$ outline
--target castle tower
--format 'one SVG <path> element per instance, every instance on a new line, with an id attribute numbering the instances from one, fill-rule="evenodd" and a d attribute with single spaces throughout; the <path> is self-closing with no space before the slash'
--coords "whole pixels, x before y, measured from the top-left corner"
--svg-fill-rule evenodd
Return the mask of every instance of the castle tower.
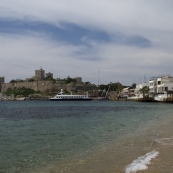
<path id="1" fill-rule="evenodd" d="M 5 78 L 4 77 L 0 77 L 0 91 L 1 93 L 2 84 L 6 83 L 5 82 Z"/>
<path id="2" fill-rule="evenodd" d="M 39 80 L 44 80 L 45 78 L 45 69 L 44 71 L 41 67 L 40 70 L 35 70 L 35 78 Z"/>
<path id="3" fill-rule="evenodd" d="M 81 84 L 82 82 L 82 78 L 80 77 L 75 77 L 76 80 L 76 84 Z"/>
<path id="4" fill-rule="evenodd" d="M 52 78 L 53 80 L 53 74 L 49 72 L 47 73 L 46 74 L 46 78 Z"/>

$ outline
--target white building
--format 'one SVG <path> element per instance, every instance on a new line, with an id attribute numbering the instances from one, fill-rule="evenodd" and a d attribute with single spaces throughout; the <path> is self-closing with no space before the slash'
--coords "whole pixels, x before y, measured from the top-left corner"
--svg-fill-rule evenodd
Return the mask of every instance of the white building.
<path id="1" fill-rule="evenodd" d="M 173 77 L 172 77 L 168 75 L 166 76 L 164 76 L 157 79 L 157 93 L 167 93 L 167 91 L 173 91 Z"/>
<path id="2" fill-rule="evenodd" d="M 128 87 L 123 89 L 122 89 L 121 93 L 121 97 L 126 97 L 126 98 L 130 97 L 134 97 L 135 96 L 134 89 L 133 87 Z"/>
<path id="3" fill-rule="evenodd" d="M 150 87 L 149 85 L 150 92 L 150 96 L 153 96 L 155 100 L 159 101 L 163 101 L 169 97 L 172 97 L 173 91 L 173 77 L 170 76 L 170 75 L 166 75 L 164 76 L 153 78 L 153 79 L 149 81 Z"/>
<path id="4" fill-rule="evenodd" d="M 135 90 L 135 94 L 136 98 L 143 98 L 143 94 L 140 90 L 144 87 L 146 86 L 149 87 L 149 83 L 145 82 L 146 83 L 137 84 Z"/>
<path id="5" fill-rule="evenodd" d="M 149 95 L 150 97 L 154 97 L 155 94 L 157 94 L 157 78 L 154 78 L 150 80 L 149 83 Z"/>

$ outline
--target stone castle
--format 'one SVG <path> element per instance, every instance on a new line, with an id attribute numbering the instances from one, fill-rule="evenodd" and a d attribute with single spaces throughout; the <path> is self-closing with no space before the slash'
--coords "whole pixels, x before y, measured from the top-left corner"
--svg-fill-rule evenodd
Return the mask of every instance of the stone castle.
<path id="1" fill-rule="evenodd" d="M 6 83 L 5 82 L 5 78 L 4 77 L 0 77 L 0 92 L 2 88 L 2 84 Z"/>
<path id="2" fill-rule="evenodd" d="M 49 72 L 45 74 L 45 69 L 44 71 L 41 67 L 39 70 L 35 70 L 35 76 L 34 76 L 30 78 L 26 78 L 26 80 L 25 81 L 21 81 L 10 83 L 5 83 L 5 81 L 4 77 L 0 77 L 0 91 L 3 92 L 7 91 L 8 88 L 14 89 L 17 88 L 21 88 L 23 87 L 32 89 L 36 91 L 46 92 L 49 93 L 54 94 L 59 92 L 61 88 L 62 89 L 67 92 L 76 91 L 74 92 L 96 90 L 97 88 L 97 86 L 88 82 L 85 83 L 83 82 L 81 77 L 77 77 L 75 78 L 75 82 L 67 83 L 66 82 L 67 79 L 63 79 L 57 78 L 58 79 L 53 79 L 53 74 Z M 52 79 L 54 80 L 51 80 Z"/>

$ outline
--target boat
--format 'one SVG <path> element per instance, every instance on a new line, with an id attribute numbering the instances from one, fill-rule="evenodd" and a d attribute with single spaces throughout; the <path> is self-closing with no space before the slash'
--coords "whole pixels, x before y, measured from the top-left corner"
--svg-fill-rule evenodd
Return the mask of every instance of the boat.
<path id="1" fill-rule="evenodd" d="M 20 97 L 16 98 L 16 100 L 20 101 L 27 100 L 25 99 L 27 98 L 23 97 L 18 98 Z"/>
<path id="2" fill-rule="evenodd" d="M 159 102 L 160 101 L 161 102 L 166 100 L 167 98 L 167 94 L 163 93 L 157 93 L 159 94 L 155 95 L 154 100 Z"/>
<path id="3" fill-rule="evenodd" d="M 63 94 L 63 89 L 61 89 L 61 92 L 60 92 L 52 98 L 48 99 L 51 101 L 91 101 L 92 99 L 92 98 L 88 96 L 88 91 L 86 95 L 73 95 L 71 92 L 71 95 L 67 95 Z"/>

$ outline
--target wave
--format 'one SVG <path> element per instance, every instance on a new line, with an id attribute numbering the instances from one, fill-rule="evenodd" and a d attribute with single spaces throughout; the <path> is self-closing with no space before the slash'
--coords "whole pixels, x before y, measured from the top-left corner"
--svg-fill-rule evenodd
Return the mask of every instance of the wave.
<path id="1" fill-rule="evenodd" d="M 160 144 L 163 145 L 173 145 L 173 137 L 171 138 L 164 138 L 156 139 L 155 142 Z"/>
<path id="2" fill-rule="evenodd" d="M 140 170 L 143 170 L 148 169 L 148 166 L 146 165 L 150 164 L 150 160 L 156 157 L 158 157 L 156 156 L 160 153 L 154 150 L 150 152 L 143 156 L 139 157 L 137 158 L 139 159 L 134 160 L 132 163 L 127 166 L 126 165 L 125 172 L 126 173 L 134 173 Z"/>

